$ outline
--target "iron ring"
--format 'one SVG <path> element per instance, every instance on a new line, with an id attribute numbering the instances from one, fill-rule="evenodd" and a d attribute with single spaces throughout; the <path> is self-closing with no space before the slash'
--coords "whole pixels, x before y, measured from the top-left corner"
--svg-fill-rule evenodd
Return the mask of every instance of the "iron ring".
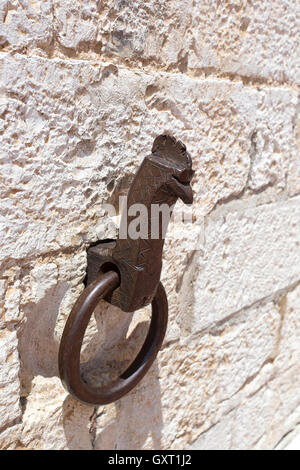
<path id="1" fill-rule="evenodd" d="M 109 384 L 101 387 L 93 387 L 84 381 L 80 373 L 80 352 L 85 332 L 92 314 L 100 299 L 104 299 L 115 289 L 119 286 L 119 276 L 117 272 L 111 271 L 103 274 L 85 289 L 75 304 L 69 316 L 64 329 L 59 350 L 59 371 L 62 382 L 67 391 L 82 402 L 95 405 L 104 405 L 116 401 L 133 389 L 144 376 L 154 361 L 160 349 L 166 332 L 168 317 L 168 305 L 165 291 L 163 285 L 159 283 L 155 296 L 152 301 L 152 315 L 149 330 L 143 346 L 134 360 L 120 376 Z"/>

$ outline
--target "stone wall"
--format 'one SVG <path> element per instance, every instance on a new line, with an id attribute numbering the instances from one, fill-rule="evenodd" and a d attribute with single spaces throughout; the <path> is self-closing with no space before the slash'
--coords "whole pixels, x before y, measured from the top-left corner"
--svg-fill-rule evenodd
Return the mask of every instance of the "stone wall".
<path id="1" fill-rule="evenodd" d="M 298 88 L 300 81 L 300 5 L 296 0 L 2 0 L 0 7 L 0 189 L 1 193 L 0 246 L 0 449 L 272 449 L 300 420 L 300 135 Z M 191 154 L 196 172 L 193 182 L 195 216 L 202 220 L 202 244 L 190 251 L 183 231 L 181 241 L 169 235 L 166 243 L 163 279 L 169 297 L 170 321 L 165 344 L 150 371 L 135 390 L 113 405 L 95 408 L 81 404 L 67 394 L 58 377 L 57 355 L 60 337 L 68 314 L 82 289 L 86 268 L 86 249 L 94 241 L 116 237 L 117 226 L 100 207 L 103 202 L 112 202 L 125 192 L 140 161 L 149 152 L 154 138 L 161 133 L 170 133 L 183 141 Z M 91 322 L 83 353 L 85 359 L 97 354 L 104 374 L 129 362 L 140 346 L 147 330 L 149 311 L 136 312 L 134 318 L 102 303 Z"/>

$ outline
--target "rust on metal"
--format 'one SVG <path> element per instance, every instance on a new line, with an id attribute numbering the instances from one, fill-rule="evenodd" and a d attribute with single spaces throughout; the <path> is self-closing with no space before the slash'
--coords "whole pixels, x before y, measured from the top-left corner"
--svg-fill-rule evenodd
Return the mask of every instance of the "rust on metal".
<path id="1" fill-rule="evenodd" d="M 146 208 L 147 226 L 145 238 L 132 239 L 128 233 L 129 225 L 135 217 L 128 214 L 129 210 L 125 210 L 122 215 L 120 229 L 122 236 L 116 242 L 110 261 L 117 266 L 121 278 L 119 287 L 112 294 L 110 302 L 126 312 L 135 311 L 149 304 L 152 300 L 159 282 L 162 266 L 162 254 L 164 242 L 164 236 L 167 229 L 162 223 L 153 231 L 152 207 L 166 205 L 169 209 L 169 215 L 171 216 L 173 207 L 179 197 L 185 204 L 193 204 L 193 194 L 190 184 L 193 174 L 191 157 L 187 152 L 184 144 L 170 136 L 163 135 L 156 138 L 153 144 L 151 155 L 145 157 L 135 176 L 129 191 L 127 201 L 127 209 L 141 203 Z"/>
<path id="2" fill-rule="evenodd" d="M 152 315 L 149 330 L 145 341 L 139 353 L 132 363 L 118 379 L 105 386 L 95 387 L 86 383 L 80 373 L 80 352 L 85 332 L 92 314 L 100 299 L 104 297 L 119 285 L 119 275 L 112 270 L 102 275 L 86 288 L 76 303 L 67 321 L 60 346 L 59 357 L 59 370 L 61 379 L 66 389 L 74 396 L 82 402 L 95 405 L 104 405 L 117 400 L 134 388 L 146 373 L 152 364 L 162 344 L 166 331 L 168 315 L 168 308 L 166 295 L 163 287 L 160 283 L 152 303 Z"/>
<path id="3" fill-rule="evenodd" d="M 65 326 L 59 350 L 59 370 L 62 381 L 67 390 L 81 401 L 88 404 L 102 405 L 115 401 L 130 391 L 143 377 L 153 362 L 162 344 L 167 327 L 168 307 L 165 291 L 160 281 L 164 240 L 167 224 L 163 224 L 163 218 L 159 218 L 158 226 L 154 227 L 152 207 L 166 205 L 169 210 L 168 221 L 178 197 L 186 204 L 191 204 L 193 200 L 192 190 L 190 184 L 193 174 L 191 158 L 187 152 L 185 145 L 171 136 L 161 135 L 155 139 L 151 154 L 145 157 L 136 174 L 128 194 L 127 207 L 122 215 L 119 238 L 114 242 L 91 247 L 88 252 L 87 286 L 75 304 Z M 127 369 L 119 378 L 108 385 L 97 388 L 87 384 L 82 378 L 80 372 L 80 352 L 85 332 L 92 314 L 100 299 L 104 299 L 126 312 L 132 312 L 152 303 L 152 315 L 149 330 L 145 341 L 138 355 Z M 129 215 L 128 209 L 137 203 L 145 206 L 146 230 L 138 237 L 130 238 L 129 227 L 135 216 Z"/>

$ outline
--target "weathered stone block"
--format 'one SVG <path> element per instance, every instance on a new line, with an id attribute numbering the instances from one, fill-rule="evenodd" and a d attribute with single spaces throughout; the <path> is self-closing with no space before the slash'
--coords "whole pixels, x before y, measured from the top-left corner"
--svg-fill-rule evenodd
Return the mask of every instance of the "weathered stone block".
<path id="1" fill-rule="evenodd" d="M 101 54 L 105 57 L 123 61 L 133 66 L 142 65 L 163 69 L 200 74 L 214 73 L 236 75 L 253 79 L 274 80 L 278 82 L 290 81 L 299 83 L 299 47 L 298 43 L 300 10 L 299 5 L 292 0 L 260 1 L 239 0 L 232 2 L 213 2 L 209 0 L 185 1 L 174 0 L 166 2 L 161 0 L 127 2 L 123 0 L 103 1 L 83 1 L 55 0 L 55 32 L 59 44 L 77 53 L 86 54 Z"/>
<path id="2" fill-rule="evenodd" d="M 22 2 L 15 0 L 2 0 L 0 8 L 0 49 L 8 49 L 20 51 L 40 49 L 46 48 L 50 46 L 53 36 L 53 19 L 52 0 L 22 0 Z"/>
<path id="3" fill-rule="evenodd" d="M 1 365 L 0 378 L 0 431 L 13 424 L 21 417 L 20 398 L 19 369 L 18 344 L 16 332 L 2 329 L 0 332 L 0 361 Z"/>
<path id="4" fill-rule="evenodd" d="M 218 329 L 200 336 L 195 334 L 163 350 L 158 359 L 164 427 L 164 445 L 167 449 L 175 434 L 177 448 L 184 448 L 192 443 L 205 431 L 215 424 L 233 409 L 239 406 L 249 394 L 255 394 L 269 377 L 269 365 L 273 360 L 277 345 L 280 323 L 280 314 L 271 302 L 263 306 L 249 309 L 244 313 L 233 318 Z"/>
<path id="5" fill-rule="evenodd" d="M 291 148 L 291 153 L 289 169 L 288 178 L 288 191 L 290 196 L 298 195 L 300 192 L 300 113 L 299 115 L 300 108 L 300 96 L 298 96 L 298 100 L 295 114 L 293 124 L 294 132 L 295 136 L 295 140 Z"/>
<path id="6" fill-rule="evenodd" d="M 281 82 L 299 82 L 299 44 L 297 38 L 299 34 L 299 23 L 300 11 L 299 4 L 291 0 L 253 0 L 237 0 L 233 2 L 212 2 L 208 0 L 195 0 L 193 14 L 193 47 L 190 52 L 188 65 L 190 69 L 200 70 L 204 68 L 251 78 L 259 78 Z"/>
<path id="7" fill-rule="evenodd" d="M 249 177 L 252 187 L 258 190 L 263 185 L 283 186 L 286 174 L 286 153 L 291 137 L 291 121 L 294 99 L 293 92 L 283 91 L 277 96 L 275 91 L 258 91 L 227 81 L 200 81 L 177 75 L 142 74 L 106 65 L 94 65 L 83 62 L 71 62 L 2 54 L 0 81 L 2 89 L 2 132 L 1 165 L 2 191 L 1 223 L 3 242 L 0 260 L 12 257 L 17 259 L 91 242 L 101 238 L 113 238 L 116 232 L 114 225 L 101 208 L 103 202 L 116 202 L 118 195 L 127 188 L 133 173 L 141 159 L 150 151 L 154 136 L 163 132 L 170 133 L 183 140 L 194 158 L 196 173 L 194 185 L 197 214 L 204 215 L 211 211 L 217 202 L 240 194 L 246 188 Z M 260 139 L 269 139 L 270 147 L 266 153 L 258 144 L 254 158 L 251 137 L 256 132 Z M 271 137 L 267 130 L 272 125 L 281 129 L 279 134 Z M 288 110 L 286 116 L 281 112 L 283 105 Z"/>
<path id="8" fill-rule="evenodd" d="M 295 0 L 234 0 L 227 2 L 204 0 L 134 0 L 2 0 L 0 7 L 0 242 L 0 449 L 225 449 L 272 449 L 300 420 L 299 382 L 300 244 L 299 102 L 296 86 L 300 81 L 299 29 L 300 9 Z M 57 358 L 60 338 L 67 317 L 82 290 L 86 269 L 86 246 L 100 239 L 117 237 L 116 217 L 109 217 L 103 204 L 109 202 L 117 206 L 118 196 L 124 195 L 141 160 L 150 151 L 154 137 L 167 132 L 186 143 L 195 167 L 193 219 L 197 224 L 183 225 L 172 221 L 165 247 L 163 279 L 169 298 L 169 325 L 165 343 L 150 371 L 136 388 L 117 403 L 97 408 L 86 406 L 67 395 L 58 378 Z M 97 308 L 86 333 L 82 351 L 83 372 L 86 379 L 95 367 L 91 381 L 107 381 L 125 369 L 142 345 L 149 325 L 149 308 L 130 316 L 102 301 Z"/>
<path id="9" fill-rule="evenodd" d="M 189 289 L 184 295 L 191 296 L 194 300 L 189 311 L 190 332 L 198 331 L 215 324 L 241 309 L 284 289 L 296 282 L 300 276 L 300 234 L 299 230 L 300 220 L 300 199 L 297 197 L 289 201 L 250 208 L 241 205 L 240 209 L 222 213 L 207 220 L 205 235 L 204 254 L 194 258 L 194 271 Z M 180 313 L 182 321 L 186 324 L 187 311 L 183 308 Z"/>
<path id="10" fill-rule="evenodd" d="M 49 378 L 44 378 L 37 375 L 32 384 L 32 390 L 26 402 L 26 409 L 23 418 L 23 425 L 19 439 L 25 449 L 40 450 L 62 450 L 67 448 L 72 449 L 91 450 L 91 439 L 89 435 L 89 421 L 93 411 L 91 407 L 85 406 L 68 397 L 57 377 Z"/>

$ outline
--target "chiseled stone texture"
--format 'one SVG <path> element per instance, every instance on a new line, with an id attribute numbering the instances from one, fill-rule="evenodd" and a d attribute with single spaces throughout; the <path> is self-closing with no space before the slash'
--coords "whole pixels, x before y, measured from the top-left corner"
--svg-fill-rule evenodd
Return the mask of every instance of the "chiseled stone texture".
<path id="1" fill-rule="evenodd" d="M 298 102 L 296 107 L 296 111 L 293 124 L 295 138 L 292 147 L 292 151 L 290 161 L 290 166 L 288 174 L 288 187 L 289 195 L 292 196 L 300 194 L 300 116 L 299 112 L 300 110 L 300 94 L 298 97 Z"/>
<path id="2" fill-rule="evenodd" d="M 182 323 L 182 330 L 190 333 L 204 329 L 225 319 L 232 314 L 297 282 L 300 277 L 300 198 L 297 197 L 286 202 L 280 202 L 252 208 L 238 207 L 229 212 L 217 214 L 208 221 L 205 230 L 205 245 L 202 253 L 194 257 L 191 268 L 186 272 L 187 282 L 183 282 L 183 290 L 179 292 L 180 312 L 178 320 Z M 193 301 L 188 309 L 187 302 L 191 297 Z"/>
<path id="3" fill-rule="evenodd" d="M 0 50 L 8 48 L 24 52 L 28 49 L 33 51 L 47 47 L 51 44 L 53 37 L 53 0 L 1 0 L 0 11 Z"/>
<path id="4" fill-rule="evenodd" d="M 110 58 L 116 62 L 122 61 L 135 67 L 140 65 L 197 74 L 202 73 L 236 74 L 252 79 L 274 80 L 283 83 L 287 81 L 299 83 L 299 38 L 300 11 L 299 2 L 294 0 L 236 0 L 232 1 L 190 0 L 152 0 L 148 1 L 138 0 L 130 2 L 123 0 L 22 0 L 21 4 L 16 0 L 3 0 L 0 11 L 0 46 L 4 50 L 27 51 L 46 55 L 75 56 L 90 58 Z"/>
<path id="5" fill-rule="evenodd" d="M 13 425 L 21 416 L 20 397 L 19 368 L 20 367 L 18 353 L 18 349 L 17 336 L 15 331 L 11 331 L 4 329 L 0 329 L 0 361 L 1 365 L 0 384 L 0 432 L 8 426 Z"/>
<path id="6" fill-rule="evenodd" d="M 24 448 L 35 450 L 63 450 L 66 448 L 75 448 L 79 450 L 91 450 L 92 446 L 91 439 L 89 432 L 89 422 L 92 412 L 90 407 L 80 404 L 68 396 L 57 377 L 47 379 L 37 375 L 32 384 L 32 389 L 27 401 L 26 408 L 23 417 L 23 425 L 20 433 L 19 440 Z"/>
<path id="7" fill-rule="evenodd" d="M 296 85 L 299 81 L 299 3 L 292 0 L 175 1 L 75 0 L 3 0 L 0 6 L 0 358 L 0 449 L 95 449 L 272 449 L 300 422 L 300 247 L 299 98 Z M 151 369 L 138 386 L 118 402 L 102 407 L 83 405 L 66 393 L 58 376 L 58 348 L 65 322 L 84 285 L 87 259 L 85 250 L 93 241 L 116 238 L 118 217 L 110 217 L 102 203 L 117 203 L 119 196 L 126 193 L 137 167 L 150 150 L 154 137 L 165 132 L 183 140 L 192 156 L 195 175 L 193 180 L 194 200 L 191 225 L 171 221 L 165 247 L 162 277 L 169 299 L 169 325 L 164 345 Z M 128 315 L 102 301 L 91 319 L 82 350 L 83 373 L 86 380 L 104 383 L 125 369 L 141 347 L 149 327 L 150 307 Z"/>
<path id="8" fill-rule="evenodd" d="M 286 294 L 282 295 L 275 304 L 280 320 L 275 323 L 277 337 L 273 343 L 274 349 L 258 373 L 247 380 L 244 389 L 244 395 L 238 407 L 229 413 L 206 431 L 193 443 L 192 448 L 207 449 L 219 448 L 224 449 L 273 449 L 283 436 L 296 426 L 300 419 L 299 378 L 299 351 L 298 344 L 299 332 L 300 290 L 299 286 Z M 264 332 L 266 341 L 269 333 Z M 244 364 L 246 370 L 248 370 L 248 364 Z M 255 325 L 253 332 L 257 330 Z M 262 343 L 265 337 L 261 337 Z"/>
<path id="9" fill-rule="evenodd" d="M 193 44 L 189 66 L 196 69 L 203 67 L 211 68 L 234 74 L 238 74 L 250 78 L 258 77 L 268 79 L 273 79 L 280 82 L 293 81 L 299 83 L 299 42 L 295 37 L 299 37 L 300 23 L 300 7 L 299 2 L 292 0 L 241 0 L 213 2 L 209 0 L 196 0 L 194 4 L 193 25 Z"/>
<path id="10" fill-rule="evenodd" d="M 196 173 L 194 180 L 195 210 L 203 216 L 213 209 L 217 202 L 242 193 L 245 189 L 258 190 L 269 186 L 284 189 L 288 169 L 289 151 L 293 137 L 293 120 L 298 96 L 292 91 L 273 89 L 256 90 L 227 80 L 196 80 L 180 75 L 135 72 L 109 65 L 89 64 L 83 61 L 49 60 L 2 53 L 0 58 L 1 114 L 0 131 L 2 135 L 0 189 L 2 198 L 0 223 L 2 242 L 0 249 L 0 261 L 11 258 L 18 259 L 93 242 L 100 238 L 113 238 L 116 234 L 114 223 L 106 217 L 100 203 L 112 201 L 126 188 L 143 156 L 149 152 L 155 135 L 165 132 L 174 134 L 185 142 L 194 158 Z M 278 130 L 274 135 L 270 133 L 271 128 Z"/>

